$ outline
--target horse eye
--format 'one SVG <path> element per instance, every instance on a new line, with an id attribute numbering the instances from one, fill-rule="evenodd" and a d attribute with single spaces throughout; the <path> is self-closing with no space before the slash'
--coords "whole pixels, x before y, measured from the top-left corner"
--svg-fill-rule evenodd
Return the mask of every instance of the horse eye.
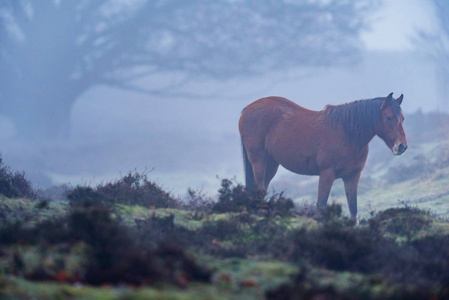
<path id="1" fill-rule="evenodd" d="M 393 119 L 393 117 L 389 116 L 388 116 L 385 118 L 389 121 L 392 121 Z"/>

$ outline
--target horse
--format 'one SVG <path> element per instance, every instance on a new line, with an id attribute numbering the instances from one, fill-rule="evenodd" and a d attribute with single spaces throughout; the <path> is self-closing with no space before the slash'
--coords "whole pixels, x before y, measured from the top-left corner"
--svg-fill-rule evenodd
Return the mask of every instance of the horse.
<path id="1" fill-rule="evenodd" d="M 403 154 L 408 147 L 403 125 L 404 117 L 400 106 L 403 100 L 403 94 L 395 100 L 392 92 L 386 97 L 359 100 L 339 105 L 326 105 L 322 111 L 309 110 L 285 98 L 273 96 L 259 99 L 245 107 L 239 120 L 239 129 L 241 137 L 247 192 L 266 191 L 280 164 L 288 170 L 298 174 L 319 176 L 317 206 L 320 210 L 326 207 L 333 182 L 339 178 L 343 180 L 348 207 L 352 219 L 357 219 L 357 190 L 360 177 L 368 155 L 369 143 L 376 135 L 380 137 L 396 156 Z"/>

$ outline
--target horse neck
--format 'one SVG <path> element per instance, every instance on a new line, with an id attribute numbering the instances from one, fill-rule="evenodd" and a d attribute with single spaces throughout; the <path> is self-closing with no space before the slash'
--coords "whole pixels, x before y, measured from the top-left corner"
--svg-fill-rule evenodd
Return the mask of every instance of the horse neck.
<path id="1" fill-rule="evenodd" d="M 338 127 L 342 128 L 344 134 L 350 142 L 351 144 L 355 144 L 358 148 L 362 148 L 366 147 L 376 134 L 376 126 L 378 118 L 372 114 L 372 111 L 361 111 L 360 114 L 351 114 L 343 111 L 337 107 L 327 106 L 324 115 L 330 127 L 334 129 Z M 331 111 L 335 109 L 335 113 Z"/>
<path id="2" fill-rule="evenodd" d="M 349 140 L 353 143 L 360 149 L 362 149 L 366 147 L 374 137 L 376 135 L 375 124 L 365 124 L 361 123 L 359 126 L 355 127 L 350 130 L 344 129 L 345 133 Z"/>
<path id="3" fill-rule="evenodd" d="M 349 137 L 349 138 L 359 149 L 363 149 L 368 146 L 368 145 L 374 137 L 376 135 L 373 131 L 372 133 L 366 133 L 368 134 L 361 136 L 363 137 L 358 136 L 354 138 L 355 137 Z"/>

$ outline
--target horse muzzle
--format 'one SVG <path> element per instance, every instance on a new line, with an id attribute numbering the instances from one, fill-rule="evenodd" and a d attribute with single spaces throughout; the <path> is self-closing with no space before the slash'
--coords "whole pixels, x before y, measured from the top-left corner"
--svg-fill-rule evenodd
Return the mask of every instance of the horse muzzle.
<path id="1" fill-rule="evenodd" d="M 392 149 L 393 154 L 397 156 L 403 154 L 406 150 L 409 147 L 405 144 L 401 143 L 400 144 L 396 144 Z"/>

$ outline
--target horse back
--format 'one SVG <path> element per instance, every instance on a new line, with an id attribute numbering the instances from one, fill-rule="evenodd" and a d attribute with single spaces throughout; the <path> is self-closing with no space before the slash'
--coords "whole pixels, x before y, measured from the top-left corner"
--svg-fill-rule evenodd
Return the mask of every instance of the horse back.
<path id="1" fill-rule="evenodd" d="M 243 110 L 239 125 L 242 140 L 247 148 L 251 148 L 254 150 L 267 151 L 273 158 L 286 168 L 299 173 L 313 174 L 317 172 L 316 167 L 316 156 L 318 152 L 319 141 L 318 137 L 323 134 L 322 122 L 320 116 L 320 112 L 307 109 L 287 99 L 279 97 L 270 97 L 257 100 L 249 105 Z"/>
<path id="2" fill-rule="evenodd" d="M 272 96 L 270 97 L 262 98 L 250 104 L 243 111 L 239 123 L 240 132 L 242 136 L 249 135 L 254 136 L 255 132 L 262 134 L 266 134 L 277 125 L 285 120 L 306 119 L 310 118 L 311 115 L 318 112 L 312 111 L 300 106 L 297 104 L 285 98 Z"/>

